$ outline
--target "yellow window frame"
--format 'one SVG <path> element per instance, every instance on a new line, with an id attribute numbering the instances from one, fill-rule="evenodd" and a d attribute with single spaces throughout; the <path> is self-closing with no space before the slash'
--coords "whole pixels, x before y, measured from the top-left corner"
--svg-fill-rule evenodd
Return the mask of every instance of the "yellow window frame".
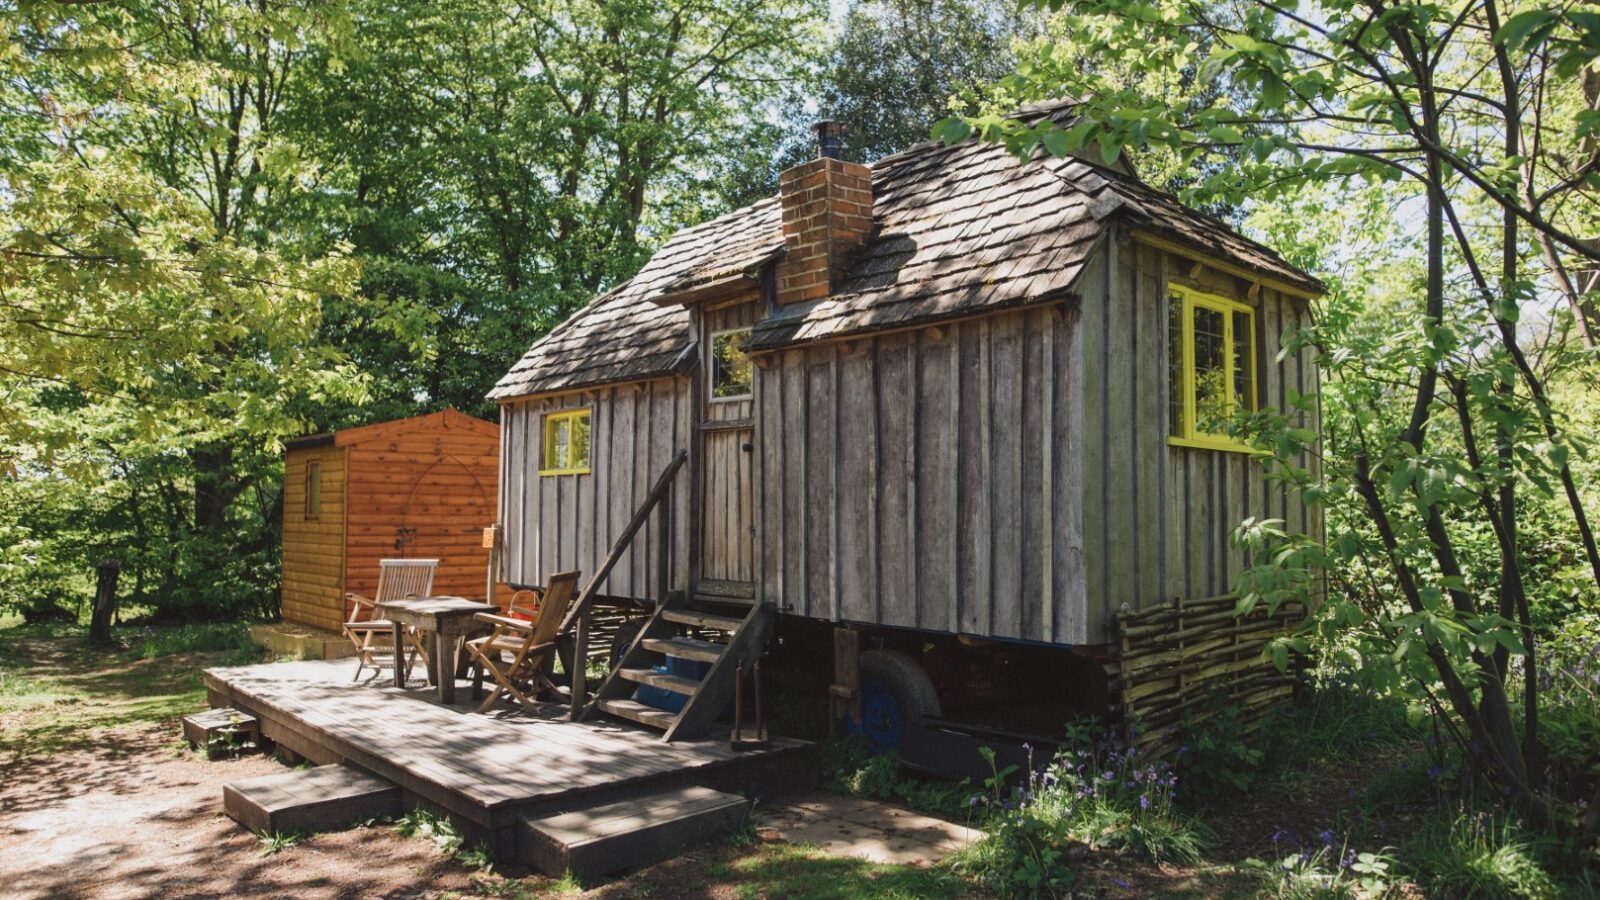
<path id="1" fill-rule="evenodd" d="M 581 465 L 570 465 L 571 439 L 578 421 L 591 422 L 591 409 L 579 408 L 547 413 L 543 417 L 543 449 L 539 474 L 545 476 L 587 474 L 591 473 L 592 442 L 593 438 L 592 427 L 589 431 L 590 441 L 586 449 L 585 457 Z M 568 465 L 549 465 L 555 459 L 559 426 L 565 422 L 568 427 Z"/>
<path id="2" fill-rule="evenodd" d="M 1222 313 L 1224 332 L 1224 365 L 1228 377 L 1224 379 L 1228 406 L 1235 409 L 1241 408 L 1236 385 L 1239 364 L 1234 337 L 1234 313 L 1243 313 L 1247 318 L 1249 335 L 1247 364 L 1249 379 L 1250 409 L 1256 409 L 1255 399 L 1259 396 L 1257 362 L 1258 351 L 1255 331 L 1256 311 L 1252 306 L 1224 296 L 1169 282 L 1166 296 L 1178 296 L 1183 301 L 1182 322 L 1182 348 L 1170 348 L 1170 352 L 1182 352 L 1181 387 L 1183 394 L 1182 433 L 1168 436 L 1169 445 L 1233 452 L 1251 452 L 1246 445 L 1226 435 L 1200 431 L 1196 428 L 1197 414 L 1195 399 L 1194 310 L 1198 307 Z"/>

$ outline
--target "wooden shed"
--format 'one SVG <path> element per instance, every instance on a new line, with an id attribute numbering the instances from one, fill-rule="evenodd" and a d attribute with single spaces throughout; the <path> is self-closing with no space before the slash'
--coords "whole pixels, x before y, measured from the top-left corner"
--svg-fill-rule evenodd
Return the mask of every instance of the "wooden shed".
<path id="1" fill-rule="evenodd" d="M 347 590 L 371 596 L 375 591 L 380 558 L 439 558 L 434 593 L 482 598 L 486 592 L 488 552 L 482 545 L 482 529 L 495 521 L 498 484 L 499 426 L 449 409 L 436 413 L 292 439 L 285 444 L 281 610 L 284 620 L 336 632 L 343 621 L 343 595 Z"/>
<path id="2" fill-rule="evenodd" d="M 672 236 L 635 278 L 596 299 L 531 348 L 490 394 L 502 404 L 501 515 L 506 579 L 527 582 L 564 568 L 594 572 L 673 454 L 685 449 L 689 462 L 672 484 L 671 523 L 644 528 L 603 585 L 608 594 L 651 602 L 665 585 L 697 606 L 767 605 L 784 620 L 845 625 L 876 643 L 919 655 L 939 636 L 1107 654 L 1118 614 L 1228 592 L 1246 561 L 1229 536 L 1247 517 L 1284 519 L 1290 531 L 1320 534 L 1322 519 L 1228 436 L 1222 421 L 1274 406 L 1314 430 L 1317 382 L 1311 349 L 1283 353 L 1284 335 L 1305 322 L 1322 284 L 1266 248 L 1142 183 L 1125 163 L 1107 167 L 1093 149 L 1081 157 L 1018 159 L 1001 146 L 975 141 L 921 144 L 866 166 L 824 155 L 783 172 L 778 195 Z M 1070 104 L 1019 112 L 1071 122 Z"/>

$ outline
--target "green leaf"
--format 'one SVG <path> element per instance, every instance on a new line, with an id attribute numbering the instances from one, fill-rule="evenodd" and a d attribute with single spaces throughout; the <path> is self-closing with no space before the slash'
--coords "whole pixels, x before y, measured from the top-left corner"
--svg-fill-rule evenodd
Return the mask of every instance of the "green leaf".
<path id="1" fill-rule="evenodd" d="M 1540 8 L 1525 11 L 1512 16 L 1493 37 L 1496 42 L 1512 50 L 1520 49 L 1523 44 L 1542 40 L 1554 27 L 1558 19 L 1558 13 L 1552 9 Z"/>

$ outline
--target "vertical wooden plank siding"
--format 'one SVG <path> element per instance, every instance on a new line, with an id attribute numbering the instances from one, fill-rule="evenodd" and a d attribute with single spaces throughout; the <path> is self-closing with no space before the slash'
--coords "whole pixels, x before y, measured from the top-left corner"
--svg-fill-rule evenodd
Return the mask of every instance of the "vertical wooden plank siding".
<path id="1" fill-rule="evenodd" d="M 521 480 L 520 503 L 510 489 L 504 518 L 507 579 L 521 583 L 543 583 L 550 573 L 574 568 L 593 574 L 673 453 L 690 442 L 689 384 L 686 378 L 667 378 L 645 383 L 609 386 L 581 392 L 525 399 L 502 406 L 502 426 L 514 457 L 504 468 L 512 481 Z M 590 474 L 540 476 L 544 414 L 574 408 L 590 409 L 591 469 Z M 644 548 L 657 534 L 653 519 L 613 570 L 602 593 L 644 600 L 654 599 L 653 558 Z M 686 533 L 689 479 L 681 475 L 674 484 L 672 569 L 673 589 L 687 588 L 689 542 Z"/>
<path id="2" fill-rule="evenodd" d="M 345 485 L 344 448 L 328 446 L 287 451 L 285 455 L 283 518 L 282 579 L 280 593 L 280 606 L 283 619 L 337 632 L 343 622 Z M 308 467 L 314 461 L 320 468 L 320 512 L 313 518 L 307 518 Z"/>
<path id="3" fill-rule="evenodd" d="M 865 340 L 769 354 L 762 361 L 756 413 L 766 451 L 760 473 L 766 551 L 760 579 L 764 596 L 791 612 L 819 618 L 1041 641 L 1083 643 L 1082 539 L 1078 492 L 1065 487 L 1076 473 L 1068 452 L 1077 439 L 1067 434 L 1081 414 L 1074 384 L 1076 311 L 1056 308 L 1021 311 Z"/>
<path id="4" fill-rule="evenodd" d="M 1245 518 L 1282 518 L 1290 531 L 1320 530 L 1320 516 L 1264 477 L 1264 469 L 1243 454 L 1168 445 L 1168 389 L 1167 282 L 1183 283 L 1249 303 L 1256 308 L 1257 390 L 1261 404 L 1285 408 L 1293 393 L 1314 391 L 1315 371 L 1308 353 L 1277 362 L 1283 330 L 1304 317 L 1302 302 L 1268 289 L 1249 300 L 1249 283 L 1174 254 L 1122 239 L 1079 282 L 1083 301 L 1081 398 L 1088 405 L 1082 477 L 1073 479 L 1083 496 L 1082 520 L 1087 542 L 1088 642 L 1105 641 L 1109 615 L 1125 603 L 1134 610 L 1178 597 L 1199 598 L 1231 590 L 1249 560 L 1230 538 Z M 1297 416 L 1300 425 L 1317 427 L 1315 416 Z"/>

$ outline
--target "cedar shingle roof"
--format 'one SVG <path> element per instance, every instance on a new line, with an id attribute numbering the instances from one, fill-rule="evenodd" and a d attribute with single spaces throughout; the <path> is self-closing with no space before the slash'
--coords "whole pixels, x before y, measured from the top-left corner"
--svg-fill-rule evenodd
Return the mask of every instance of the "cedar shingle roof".
<path id="1" fill-rule="evenodd" d="M 697 284 L 747 265 L 757 265 L 781 251 L 780 209 L 776 198 L 770 198 L 673 235 L 634 278 L 597 298 L 538 341 L 489 392 L 490 399 L 503 399 L 557 390 L 669 375 L 685 363 L 689 340 L 689 314 L 683 307 L 655 305 L 652 301 L 670 288 L 679 289 L 686 280 Z"/>
<path id="2" fill-rule="evenodd" d="M 873 164 L 875 234 L 863 246 L 840 287 L 827 299 L 780 310 L 755 328 L 750 347 L 765 348 L 898 327 L 1066 297 L 1113 216 L 1305 290 L 1320 291 L 1323 285 L 1260 245 L 1130 177 L 1072 158 L 1040 157 L 1022 162 L 999 145 L 972 140 L 957 144 L 923 143 Z M 768 199 L 673 236 L 633 280 L 600 297 L 533 346 L 488 396 L 501 399 L 554 390 L 667 375 L 689 362 L 688 312 L 681 307 L 655 305 L 653 299 L 735 273 L 755 270 L 781 253 L 781 217 L 777 198 Z"/>

